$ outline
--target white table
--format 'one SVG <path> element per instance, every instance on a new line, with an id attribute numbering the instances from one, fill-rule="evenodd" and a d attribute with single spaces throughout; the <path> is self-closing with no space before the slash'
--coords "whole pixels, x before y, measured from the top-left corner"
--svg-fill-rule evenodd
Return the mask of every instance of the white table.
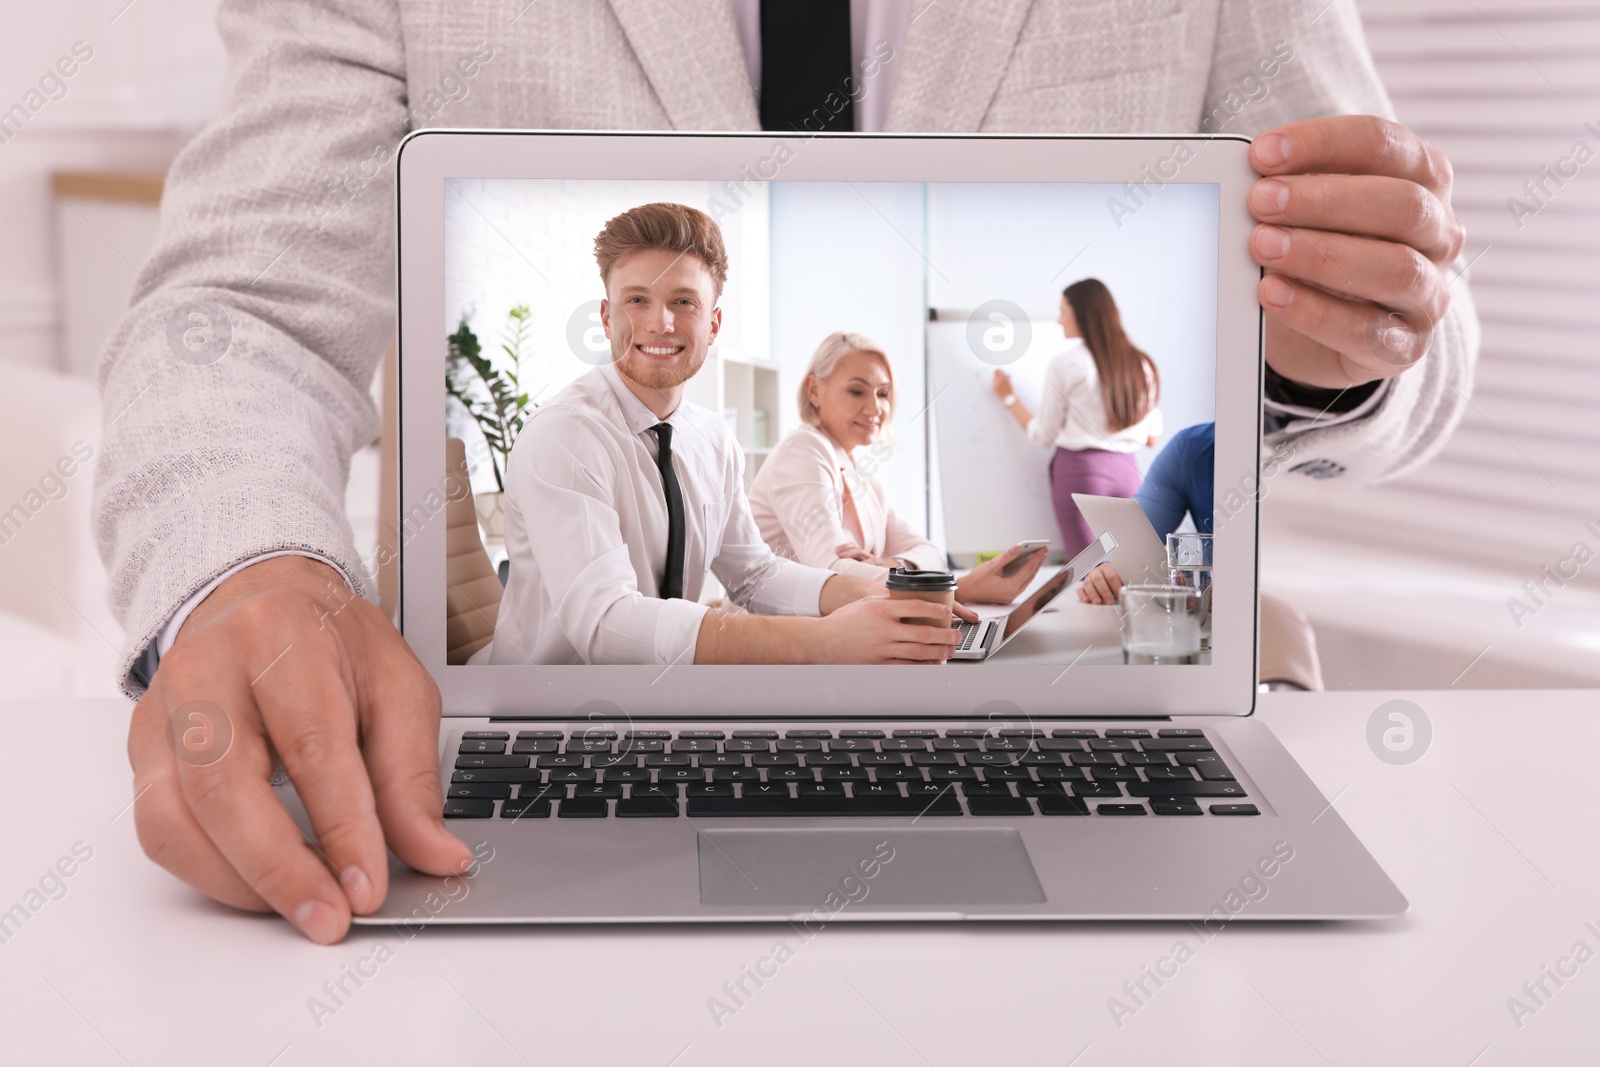
<path id="1" fill-rule="evenodd" d="M 916 1067 L 973 1064 L 1350 1065 L 1559 1065 L 1600 1063 L 1600 957 L 1588 961 L 1538 1006 L 1521 988 L 1583 941 L 1600 951 L 1600 807 L 1589 793 L 1600 736 L 1600 692 L 1496 692 L 1267 694 L 1262 714 L 1410 899 L 1409 915 L 1386 923 L 1231 925 L 1205 943 L 1181 923 L 830 926 L 805 943 L 784 926 L 429 929 L 407 942 L 392 932 L 357 929 L 338 947 L 314 947 L 276 918 L 245 916 L 205 902 L 144 858 L 133 833 L 124 734 L 127 706 L 114 701 L 4 701 L 0 791 L 7 819 L 0 910 L 19 902 L 43 872 L 81 840 L 94 854 L 0 949 L 0 1064 L 258 1065 L 427 1063 L 660 1065 L 826 1063 Z M 1432 717 L 1432 745 L 1419 762 L 1393 767 L 1368 750 L 1365 725 L 1375 707 L 1402 694 Z M 1119 1029 L 1107 1002 L 1183 939 L 1196 951 Z M 795 954 L 718 1028 L 707 1002 L 783 940 Z M 319 1027 L 307 1002 L 348 969 L 369 975 Z M 1515 1021 L 1507 1001 L 1515 996 L 1537 1010 Z"/>

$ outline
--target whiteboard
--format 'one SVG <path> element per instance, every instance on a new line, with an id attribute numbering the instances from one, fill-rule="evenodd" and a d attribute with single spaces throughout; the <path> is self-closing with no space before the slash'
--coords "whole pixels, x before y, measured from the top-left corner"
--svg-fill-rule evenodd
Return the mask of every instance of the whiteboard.
<path id="1" fill-rule="evenodd" d="M 927 355 L 933 470 L 947 551 L 958 566 L 971 566 L 974 553 L 1000 551 L 1023 539 L 1051 539 L 1051 559 L 1064 560 L 1064 548 L 1053 507 L 1048 466 L 1054 450 L 1031 444 L 1011 413 L 992 392 L 991 381 L 996 364 L 979 357 L 969 339 L 969 323 L 964 316 L 945 319 L 928 322 Z M 1051 358 L 1067 346 L 1060 327 L 1054 320 L 1012 323 L 1022 355 L 1002 366 L 1012 379 L 1022 404 L 1037 412 L 1046 370 Z"/>

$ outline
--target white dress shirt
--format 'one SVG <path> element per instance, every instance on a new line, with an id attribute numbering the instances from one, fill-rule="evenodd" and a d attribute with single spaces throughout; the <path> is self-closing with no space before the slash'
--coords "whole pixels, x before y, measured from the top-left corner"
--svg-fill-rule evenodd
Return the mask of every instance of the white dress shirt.
<path id="1" fill-rule="evenodd" d="M 1096 367 L 1092 356 L 1081 338 L 1070 338 L 1065 349 L 1053 358 L 1046 371 L 1044 389 L 1037 412 L 1027 428 L 1027 437 L 1036 445 L 1078 451 L 1093 449 L 1126 453 L 1133 453 L 1152 436 L 1159 436 L 1164 426 L 1159 407 L 1153 407 L 1143 420 L 1114 433 L 1107 429 L 1107 418 Z"/>
<path id="2" fill-rule="evenodd" d="M 693 661 L 705 606 L 697 603 L 709 568 L 734 602 L 756 614 L 816 616 L 822 587 L 833 573 L 777 557 L 760 537 L 743 490 L 743 456 L 725 419 L 686 400 L 665 420 L 658 419 L 627 386 L 612 363 L 586 373 L 534 412 L 520 432 L 507 463 L 505 509 L 509 575 L 497 622 L 489 663 L 667 664 Z M 671 449 L 685 509 L 684 599 L 662 600 L 658 595 L 669 537 L 668 512 L 657 462 L 658 440 L 650 428 L 663 420 L 673 427 Z"/>
<path id="3" fill-rule="evenodd" d="M 881 582 L 887 577 L 887 567 L 837 557 L 837 546 L 850 543 L 879 558 L 901 558 L 921 569 L 945 569 L 945 555 L 889 507 L 882 482 L 870 473 L 862 473 L 861 464 L 878 462 L 875 448 L 860 448 L 860 465 L 825 431 L 802 423 L 772 450 L 756 475 L 749 494 L 751 512 L 764 540 L 778 555 L 806 564 Z"/>

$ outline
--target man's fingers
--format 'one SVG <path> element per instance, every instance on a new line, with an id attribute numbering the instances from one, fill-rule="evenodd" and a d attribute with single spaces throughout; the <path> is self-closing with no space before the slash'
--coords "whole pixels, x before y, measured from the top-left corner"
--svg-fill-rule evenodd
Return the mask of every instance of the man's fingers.
<path id="1" fill-rule="evenodd" d="M 263 680 L 263 670 L 288 670 L 284 661 L 271 662 L 278 651 L 275 640 L 266 636 L 240 651 L 240 659 L 227 662 L 180 640 L 163 659 L 161 669 L 185 680 L 185 692 L 202 693 L 231 721 L 232 743 L 225 755 L 213 761 L 193 764 L 181 761 L 178 768 L 184 800 L 207 836 L 250 888 L 315 942 L 332 943 L 344 935 L 350 920 L 349 901 L 320 855 L 307 845 L 301 832 L 268 784 L 273 764 L 253 712 L 254 698 L 249 679 Z M 255 631 L 267 635 L 281 628 L 263 624 Z M 247 610 L 268 612 L 269 604 L 254 605 Z M 262 602 L 279 602 L 282 598 L 265 593 Z"/>
<path id="2" fill-rule="evenodd" d="M 366 666 L 368 702 L 365 755 L 376 799 L 378 815 L 394 853 L 415 870 L 441 876 L 461 873 L 473 858 L 467 846 L 446 829 L 442 816 L 442 797 L 439 770 L 439 738 L 440 700 L 436 686 L 395 632 L 391 648 L 387 639 Z"/>
<path id="3" fill-rule="evenodd" d="M 1465 230 L 1446 203 L 1433 191 L 1414 182 L 1386 176 L 1315 174 L 1265 178 L 1254 186 L 1248 198 L 1249 210 L 1258 221 L 1299 228 L 1353 234 L 1396 242 L 1414 248 L 1436 263 L 1450 263 L 1460 254 L 1465 242 Z"/>
<path id="4" fill-rule="evenodd" d="M 1290 230 L 1262 224 L 1251 237 L 1251 252 L 1256 261 L 1269 270 L 1312 285 L 1330 294 L 1376 305 L 1375 315 L 1389 320 L 1383 331 L 1409 326 L 1415 334 L 1425 332 L 1445 313 L 1449 303 L 1448 285 L 1437 266 L 1414 249 L 1390 242 L 1312 230 Z M 1414 338 L 1373 334 L 1362 342 L 1381 342 L 1385 350 L 1406 358 Z M 1401 312 L 1407 321 L 1388 319 L 1383 309 Z M 1341 352 L 1358 350 L 1340 346 Z"/>
<path id="5" fill-rule="evenodd" d="M 1269 317 L 1269 332 L 1273 320 L 1329 349 L 1337 359 L 1326 358 L 1326 354 L 1288 366 L 1273 362 L 1276 372 L 1315 387 L 1340 389 L 1401 373 L 1422 357 L 1431 341 L 1431 326 L 1425 321 L 1421 324 L 1368 304 L 1349 301 L 1278 274 L 1269 274 L 1259 282 L 1259 298 Z"/>
<path id="6" fill-rule="evenodd" d="M 166 705 L 159 695 L 147 694 L 136 708 L 130 725 L 129 752 L 134 771 L 134 822 L 141 846 L 152 861 L 213 899 L 244 910 L 272 911 L 266 901 L 247 885 L 212 842 L 188 808 L 178 776 L 178 764 L 169 739 Z"/>
<path id="7" fill-rule="evenodd" d="M 1347 115 L 1292 122 L 1261 134 L 1250 146 L 1251 163 L 1263 176 L 1299 173 L 1377 174 L 1409 180 L 1446 195 L 1451 187 L 1452 171 L 1447 157 L 1416 134 L 1397 123 L 1373 116 Z"/>
<path id="8" fill-rule="evenodd" d="M 366 913 L 376 908 L 386 892 L 387 852 L 357 734 L 357 717 L 341 666 L 337 640 L 330 630 L 315 630 L 297 641 L 280 662 L 254 685 L 254 694 L 268 733 L 313 825 L 319 853 L 335 873 L 352 912 Z"/>

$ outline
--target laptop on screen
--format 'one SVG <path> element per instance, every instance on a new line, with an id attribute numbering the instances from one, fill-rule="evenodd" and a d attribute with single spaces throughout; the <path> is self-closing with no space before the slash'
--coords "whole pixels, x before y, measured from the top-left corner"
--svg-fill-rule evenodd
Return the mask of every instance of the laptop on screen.
<path id="1" fill-rule="evenodd" d="M 1252 178 L 1242 138 L 574 133 L 526 131 L 418 131 L 398 158 L 401 419 L 400 628 L 443 694 L 440 760 L 448 824 L 486 859 L 461 892 L 395 864 L 388 900 L 366 923 L 1147 918 L 1350 918 L 1395 915 L 1407 902 L 1271 732 L 1256 718 L 1256 505 L 1215 538 L 1211 650 L 1188 663 L 1125 664 L 1118 611 L 1063 595 L 981 663 L 950 661 L 951 625 L 1028 599 L 979 567 L 887 590 L 890 565 L 938 572 L 1036 535 L 1055 509 L 1049 443 L 1032 445 L 1014 408 L 1046 413 L 1052 360 L 1085 359 L 1082 339 L 1048 333 L 1069 283 L 1096 278 L 1114 299 L 1126 337 L 1156 365 L 1166 429 L 1214 420 L 1219 481 L 1258 471 L 1262 326 L 1243 198 Z M 1160 443 L 1121 451 L 1126 470 L 1143 469 Z M 1239 897 L 1240 880 L 1271 880 L 1271 894 Z M 1064 521 L 1057 560 L 1081 550 Z M 994 371 L 1015 385 L 1016 405 L 1001 402 Z"/>

